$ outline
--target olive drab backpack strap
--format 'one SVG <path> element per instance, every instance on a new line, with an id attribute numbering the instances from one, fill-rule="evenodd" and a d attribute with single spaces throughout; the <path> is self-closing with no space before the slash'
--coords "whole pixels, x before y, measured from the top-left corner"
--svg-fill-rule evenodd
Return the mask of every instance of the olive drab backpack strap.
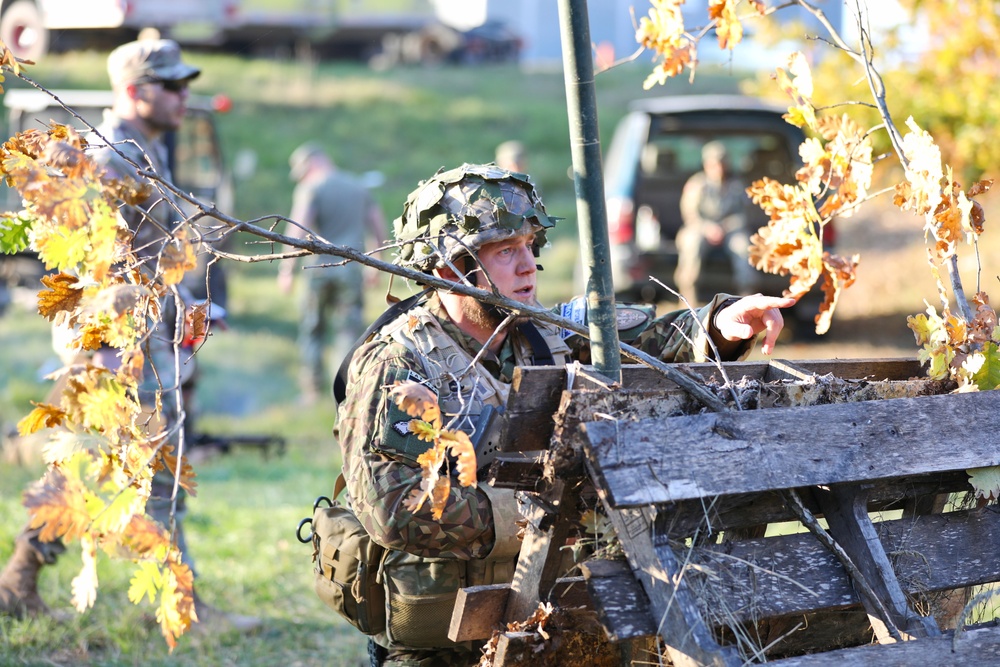
<path id="1" fill-rule="evenodd" d="M 348 372 L 354 354 L 361 345 L 380 329 L 403 313 L 414 307 L 428 295 L 432 289 L 428 288 L 390 306 L 372 323 L 350 349 L 341 364 L 334 380 L 333 387 L 334 398 L 338 405 L 343 402 L 346 396 Z"/>

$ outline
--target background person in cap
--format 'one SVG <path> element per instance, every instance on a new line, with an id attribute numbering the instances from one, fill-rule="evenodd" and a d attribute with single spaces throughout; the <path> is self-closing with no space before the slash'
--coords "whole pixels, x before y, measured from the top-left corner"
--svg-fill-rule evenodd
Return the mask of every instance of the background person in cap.
<path id="1" fill-rule="evenodd" d="M 332 244 L 371 251 L 378 247 L 386 233 L 382 211 L 365 186 L 353 175 L 339 169 L 321 146 L 308 141 L 293 152 L 289 160 L 291 178 L 297 183 L 293 195 L 293 205 L 289 217 L 298 224 L 288 226 L 287 235 L 299 238 L 315 235 Z M 320 396 L 329 395 L 330 379 L 326 372 L 324 353 L 328 337 L 335 336 L 334 355 L 336 365 L 365 328 L 363 316 L 363 271 L 369 271 L 370 280 L 377 281 L 377 273 L 354 262 L 341 263 L 337 258 L 311 254 L 302 260 L 305 270 L 301 271 L 299 348 L 301 364 L 299 378 L 303 401 L 310 405 Z M 287 293 L 291 291 L 299 260 L 284 260 L 279 270 L 278 279 L 280 288 Z"/>
<path id="2" fill-rule="evenodd" d="M 367 566 L 378 572 L 385 594 L 384 614 L 364 624 L 370 631 L 372 664 L 396 667 L 438 667 L 476 664 L 481 656 L 480 645 L 446 638 L 458 588 L 511 582 L 521 544 L 517 536 L 519 512 L 514 490 L 492 487 L 484 476 L 501 445 L 502 420 L 494 418 L 505 404 L 517 365 L 564 365 L 589 353 L 587 340 L 525 316 L 506 323 L 508 311 L 446 289 L 426 291 L 389 309 L 352 354 L 344 383 L 338 377 L 336 435 L 343 454 L 343 470 L 350 507 L 372 540 L 387 551 Z M 538 253 L 556 219 L 549 216 L 529 176 L 490 165 L 467 164 L 424 180 L 411 194 L 392 228 L 399 250 L 395 263 L 454 282 L 463 280 L 526 305 L 538 306 Z M 710 336 L 723 361 L 745 357 L 758 336 L 765 333 L 762 351 L 770 355 L 783 323 L 780 309 L 794 305 L 794 299 L 757 295 L 737 299 L 722 294 L 698 311 L 678 310 L 654 319 L 652 309 L 622 307 L 620 338 L 667 362 L 704 361 L 714 354 L 707 342 Z M 418 382 L 436 394 L 445 423 L 468 434 L 475 449 L 479 483 L 475 488 L 452 483 L 436 519 L 428 501 L 417 507 L 409 501 L 422 487 L 420 458 L 432 445 L 410 428 L 411 418 L 391 396 L 395 382 Z M 318 545 L 321 566 L 329 569 L 328 553 L 338 562 L 351 562 L 357 553 L 350 543 Z M 557 308 L 565 317 L 585 323 L 582 299 Z M 324 601 L 335 607 L 343 598 L 338 589 Z M 442 475 L 458 475 L 458 465 L 443 466 Z M 348 618 L 358 610 L 340 607 Z"/>
<path id="3" fill-rule="evenodd" d="M 100 137 L 87 137 L 90 144 L 97 144 L 101 137 L 108 142 L 93 153 L 93 159 L 104 166 L 109 176 L 144 181 L 136 169 L 151 169 L 167 183 L 172 180 L 164 136 L 179 128 L 186 114 L 190 82 L 201 74 L 201 69 L 184 61 L 178 43 L 165 39 L 144 39 L 120 45 L 109 54 L 107 64 L 114 100 L 97 131 Z M 179 202 L 167 191 L 158 190 L 154 181 L 151 194 L 145 202 L 132 206 L 124 205 L 118 210 L 133 234 L 133 248 L 148 270 L 155 270 L 157 258 L 185 220 Z M 175 356 L 172 341 L 183 336 L 174 336 L 174 298 L 164 299 L 162 321 L 151 338 L 146 368 L 140 390 L 140 400 L 152 402 L 161 385 L 170 386 L 175 375 Z M 208 250 L 198 251 L 199 268 L 187 274 L 179 290 L 184 307 L 189 307 L 209 297 L 218 312 L 225 309 L 225 280 L 219 264 L 207 265 Z M 191 453 L 194 417 L 191 401 L 197 376 L 196 356 L 182 352 L 178 374 L 181 380 L 185 414 L 185 453 Z M 172 471 L 160 471 L 154 477 L 147 512 L 164 526 L 169 526 L 174 480 Z M 253 617 L 222 613 L 207 605 L 196 595 L 196 612 L 201 622 L 221 623 L 249 633 L 260 626 L 260 620 Z M 176 501 L 175 538 L 186 564 L 195 572 L 194 563 L 186 544 L 183 523 L 186 512 L 184 491 L 180 490 Z M 177 391 L 163 391 L 163 415 L 168 420 L 181 414 Z"/>
<path id="4" fill-rule="evenodd" d="M 756 272 L 748 261 L 749 236 L 746 211 L 749 199 L 742 181 L 730 172 L 725 144 L 720 141 L 710 141 L 702 147 L 703 170 L 690 177 L 683 189 L 680 204 L 683 225 L 676 237 L 678 260 L 675 279 L 679 292 L 693 304 L 699 302 L 696 287 L 701 271 L 702 261 L 712 252 L 722 252 L 730 263 L 732 269 L 734 293 L 749 294 L 755 291 Z"/>

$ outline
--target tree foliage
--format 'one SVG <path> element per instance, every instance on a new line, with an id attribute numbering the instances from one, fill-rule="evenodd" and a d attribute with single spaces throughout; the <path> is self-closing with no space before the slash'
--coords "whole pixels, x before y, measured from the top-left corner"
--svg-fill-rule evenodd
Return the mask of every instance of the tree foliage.
<path id="1" fill-rule="evenodd" d="M 860 45 L 850 47 L 818 8 L 803 0 L 795 0 L 780 6 L 798 5 L 812 13 L 829 32 L 826 38 L 857 66 L 856 79 L 867 82 L 871 98 L 870 107 L 878 111 L 878 124 L 866 126 L 841 109 L 852 100 L 842 100 L 836 105 L 818 106 L 814 101 L 814 81 L 807 59 L 797 51 L 772 76 L 790 104 L 785 120 L 806 130 L 808 137 L 799 149 L 804 166 L 795 174 L 796 183 L 782 184 L 767 178 L 754 182 L 746 192 L 769 215 L 770 221 L 751 238 L 750 259 L 759 270 L 791 277 L 787 294 L 800 297 L 819 282 L 826 296 L 817 317 L 817 332 L 825 332 L 842 292 L 854 282 L 859 257 L 838 257 L 822 250 L 822 227 L 837 217 L 848 217 L 875 195 L 869 192 L 874 166 L 872 137 L 882 135 L 893 150 L 905 178 L 893 188 L 893 204 L 923 217 L 929 267 L 938 280 L 941 316 L 934 307 L 908 319 L 932 378 L 953 377 L 963 389 L 995 389 L 996 345 L 993 340 L 996 315 L 978 284 L 970 304 L 956 266 L 960 248 L 975 245 L 984 228 L 984 212 L 974 198 L 989 190 L 993 180 L 979 180 L 966 189 L 961 186 L 933 137 L 909 115 L 904 136 L 889 113 L 886 86 L 874 63 L 874 53 L 867 27 L 859 21 Z M 781 9 L 755 1 L 743 3 L 750 8 L 742 15 L 735 10 L 739 2 L 711 2 L 703 29 L 687 32 L 679 8 L 684 0 L 651 0 L 652 8 L 637 30 L 637 41 L 655 50 L 660 63 L 651 78 L 657 81 L 680 72 L 675 68 L 663 68 L 663 63 L 675 62 L 683 51 L 685 63 L 697 63 L 696 50 L 701 39 L 714 30 L 721 48 L 734 48 L 744 30 L 734 24 Z M 914 1 L 914 7 L 941 9 L 941 3 Z M 953 43 L 950 35 L 943 38 L 944 43 Z M 827 86 L 826 95 L 836 94 Z"/>

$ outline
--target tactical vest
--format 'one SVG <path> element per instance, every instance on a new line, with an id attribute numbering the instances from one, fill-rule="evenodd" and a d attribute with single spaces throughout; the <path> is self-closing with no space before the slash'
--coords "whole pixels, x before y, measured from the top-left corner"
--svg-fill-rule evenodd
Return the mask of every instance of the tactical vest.
<path id="1" fill-rule="evenodd" d="M 394 320 L 382 330 L 382 334 L 405 346 L 420 358 L 428 383 L 437 393 L 446 428 L 465 431 L 476 444 L 477 465 L 481 470 L 495 459 L 501 420 L 493 418 L 502 411 L 507 401 L 510 385 L 495 378 L 480 364 L 472 364 L 473 356 L 444 331 L 436 317 L 425 308 L 417 307 Z M 564 366 L 569 359 L 571 351 L 556 328 L 538 323 L 538 330 L 551 353 L 555 365 Z M 515 346 L 515 365 L 532 365 L 532 350 L 527 346 Z"/>
<path id="2" fill-rule="evenodd" d="M 450 558 L 425 558 L 399 551 L 387 550 L 381 571 L 386 593 L 386 631 L 378 640 L 381 644 L 414 648 L 440 648 L 456 646 L 446 637 L 458 589 L 470 586 L 510 582 L 513 577 L 520 545 L 513 527 L 518 515 L 513 492 L 483 484 L 478 487 L 490 498 L 496 524 L 509 525 L 507 530 L 496 530 L 497 541 L 488 557 L 465 560 Z M 384 327 L 382 333 L 408 348 L 421 359 L 428 384 L 439 392 L 439 402 L 446 425 L 454 419 L 452 427 L 466 431 L 476 443 L 477 463 L 481 471 L 496 455 L 501 420 L 494 418 L 505 406 L 510 386 L 492 377 L 481 364 L 472 365 L 473 357 L 445 332 L 436 318 L 425 307 L 416 307 Z M 538 329 L 549 348 L 556 365 L 564 366 L 569 358 L 570 350 L 554 327 L 538 324 Z M 533 351 L 525 344 L 514 351 L 517 365 L 531 365 Z"/>

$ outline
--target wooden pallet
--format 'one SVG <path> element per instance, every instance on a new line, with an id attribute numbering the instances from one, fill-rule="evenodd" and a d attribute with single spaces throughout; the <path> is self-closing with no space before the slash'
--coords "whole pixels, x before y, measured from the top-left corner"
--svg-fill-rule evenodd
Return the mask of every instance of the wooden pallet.
<path id="1" fill-rule="evenodd" d="M 980 628 L 958 636 L 930 614 L 918 604 L 945 590 L 942 599 L 960 608 L 966 587 L 1000 581 L 1000 517 L 995 505 L 940 512 L 943 497 L 968 491 L 966 468 L 1000 465 L 1000 393 L 936 395 L 914 360 L 860 360 L 721 365 L 729 378 L 757 387 L 754 403 L 777 408 L 681 415 L 697 408 L 674 384 L 645 367 L 624 367 L 622 387 L 606 387 L 590 369 L 519 369 L 508 405 L 508 449 L 492 468 L 495 484 L 520 488 L 532 505 L 515 581 L 510 587 L 491 587 L 491 611 L 483 612 L 477 588 L 464 590 L 451 627 L 454 639 L 481 639 L 505 622 L 528 618 L 540 602 L 576 588 L 578 605 L 580 580 L 559 580 L 562 548 L 572 533 L 581 496 L 597 498 L 614 527 L 626 559 L 590 561 L 583 566 L 590 606 L 599 615 L 608 639 L 617 643 L 658 634 L 675 665 L 739 665 L 768 656 L 788 656 L 779 664 L 972 664 L 1000 652 L 1000 629 Z M 523 664 L 525 633 L 503 633 L 494 665 Z M 804 518 L 814 531 L 762 535 L 762 526 Z M 714 365 L 677 366 L 706 380 L 721 374 Z M 932 662 L 913 661 L 918 656 L 936 656 Z"/>

